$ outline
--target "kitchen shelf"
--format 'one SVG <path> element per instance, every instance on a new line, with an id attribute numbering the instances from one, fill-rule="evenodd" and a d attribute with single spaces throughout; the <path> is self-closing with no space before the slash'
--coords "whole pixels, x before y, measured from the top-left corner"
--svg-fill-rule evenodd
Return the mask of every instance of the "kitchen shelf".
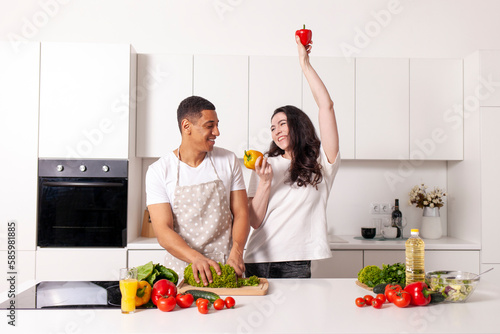
<path id="1" fill-rule="evenodd" d="M 144 237 L 140 237 L 128 243 L 127 248 L 127 249 L 132 250 L 162 250 L 165 249 L 161 246 L 159 244 L 156 237 L 150 238 Z"/>
<path id="2" fill-rule="evenodd" d="M 352 235 L 348 235 L 342 236 L 338 236 L 330 237 L 330 241 L 329 245 L 332 250 L 405 250 L 405 243 L 406 239 L 402 240 L 395 239 L 393 240 L 372 240 L 368 239 L 364 240 L 355 239 L 356 236 Z M 478 251 L 482 248 L 480 244 L 451 237 L 441 237 L 443 238 L 433 240 L 431 239 L 423 239 L 425 243 L 425 250 L 469 250 Z"/>
<path id="3" fill-rule="evenodd" d="M 354 238 L 357 236 L 351 235 L 346 235 L 342 236 L 330 236 L 329 239 L 330 250 L 405 250 L 405 240 L 386 240 L 382 241 L 366 239 L 367 240 L 359 240 Z M 434 240 L 424 238 L 426 250 L 471 250 L 478 251 L 482 248 L 480 244 L 451 237 L 444 237 Z M 150 238 L 140 237 L 130 242 L 129 241 L 127 248 L 137 250 L 164 250 L 158 243 L 156 238 Z"/>

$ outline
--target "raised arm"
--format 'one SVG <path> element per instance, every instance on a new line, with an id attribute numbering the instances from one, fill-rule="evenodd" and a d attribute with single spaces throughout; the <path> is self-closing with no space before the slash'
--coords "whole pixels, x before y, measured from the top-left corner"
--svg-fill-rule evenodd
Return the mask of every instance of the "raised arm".
<path id="1" fill-rule="evenodd" d="M 309 54 L 311 50 L 311 45 L 305 46 L 301 44 L 299 36 L 296 39 L 300 64 L 305 77 L 308 83 L 316 103 L 319 109 L 319 126 L 320 138 L 323 148 L 330 163 L 333 163 L 339 150 L 339 141 L 337 125 L 334 109 L 334 105 L 326 87 L 310 63 L 309 58 Z"/>

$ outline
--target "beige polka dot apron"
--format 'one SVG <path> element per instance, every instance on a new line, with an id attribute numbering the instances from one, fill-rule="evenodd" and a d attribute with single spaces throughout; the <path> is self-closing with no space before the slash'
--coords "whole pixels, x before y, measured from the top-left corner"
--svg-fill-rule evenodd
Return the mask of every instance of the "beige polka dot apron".
<path id="1" fill-rule="evenodd" d="M 226 191 L 223 183 L 220 179 L 216 170 L 210 153 L 208 152 L 210 161 L 215 172 L 217 180 L 195 185 L 185 186 L 179 186 L 180 155 L 178 160 L 176 186 L 174 192 L 174 198 L 172 206 L 174 229 L 186 242 L 190 247 L 207 256 L 216 252 L 224 254 L 226 259 L 229 254 L 232 238 L 231 232 L 232 220 L 232 216 L 226 195 Z M 165 266 L 174 270 L 182 277 L 187 263 L 173 256 L 168 251 L 165 260 Z"/>

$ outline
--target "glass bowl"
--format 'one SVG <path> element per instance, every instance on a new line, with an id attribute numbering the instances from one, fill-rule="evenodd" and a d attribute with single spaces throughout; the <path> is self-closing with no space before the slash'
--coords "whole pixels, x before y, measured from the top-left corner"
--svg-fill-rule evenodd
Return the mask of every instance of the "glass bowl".
<path id="1" fill-rule="evenodd" d="M 435 271 L 426 273 L 425 280 L 430 289 L 442 292 L 445 297 L 445 301 L 450 302 L 465 302 L 473 293 L 480 279 L 477 274 L 460 271 Z"/>

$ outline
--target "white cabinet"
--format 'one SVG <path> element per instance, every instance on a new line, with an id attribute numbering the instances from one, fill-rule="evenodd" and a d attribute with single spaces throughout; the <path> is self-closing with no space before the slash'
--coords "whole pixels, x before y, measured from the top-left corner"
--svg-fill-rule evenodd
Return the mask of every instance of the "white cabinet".
<path id="1" fill-rule="evenodd" d="M 135 267 L 146 264 L 151 261 L 155 264 L 159 264 L 164 265 L 164 261 L 166 254 L 166 250 L 128 250 L 128 267 Z"/>
<path id="2" fill-rule="evenodd" d="M 357 58 L 356 63 L 356 148 L 355 153 L 356 159 L 409 159 L 409 59 L 373 58 Z"/>
<path id="3" fill-rule="evenodd" d="M 78 281 L 119 280 L 119 269 L 127 266 L 127 254 L 125 248 L 117 249 L 95 248 L 90 249 L 60 248 L 43 248 L 36 251 L 36 279 L 50 281 Z"/>
<path id="4" fill-rule="evenodd" d="M 14 262 L 15 260 L 14 267 L 15 266 L 12 270 L 8 265 L 8 252 L 2 250 L 0 253 L 0 267 L 3 268 L 2 278 L 0 281 L 0 293 L 6 292 L 10 287 L 10 282 L 6 280 L 9 279 L 11 275 L 9 272 L 15 272 L 15 283 L 17 286 L 17 292 L 20 292 L 19 288 L 23 283 L 35 280 L 35 251 L 17 251 L 15 257 Z"/>
<path id="5" fill-rule="evenodd" d="M 456 116 L 457 110 L 463 110 L 463 67 L 462 60 L 454 59 L 410 59 L 410 159 L 433 160 L 463 160 L 463 122 L 458 122 L 454 119 L 462 118 L 460 111 Z M 450 117 L 453 113 L 454 118 Z"/>
<path id="6" fill-rule="evenodd" d="M 479 251 L 452 251 L 430 250 L 425 252 L 425 271 L 446 270 L 460 270 L 474 273 L 478 273 L 479 269 Z M 364 250 L 364 266 L 372 265 L 376 265 L 382 268 L 382 264 L 386 264 L 391 265 L 395 263 L 405 263 L 405 250 L 369 250 L 371 251 Z"/>
<path id="7" fill-rule="evenodd" d="M 249 60 L 249 148 L 258 150 L 262 152 L 267 151 L 272 140 L 270 129 L 272 115 L 275 109 L 285 105 L 293 105 L 300 108 L 302 103 L 301 95 L 302 93 L 302 72 L 297 57 L 251 56 Z"/>
<path id="8" fill-rule="evenodd" d="M 480 74 L 479 84 L 475 92 L 475 96 L 469 98 L 465 101 L 465 105 L 467 108 L 468 103 L 473 104 L 475 101 L 474 97 L 478 99 L 481 106 L 500 106 L 500 50 L 482 50 L 479 52 Z"/>
<path id="9" fill-rule="evenodd" d="M 16 250 L 36 250 L 36 212 L 37 190 L 37 162 L 39 79 L 40 43 L 24 43 L 18 51 L 14 50 L 10 42 L 0 42 L 0 140 L 1 144 L 0 155 L 1 172 L 0 177 L 0 193 L 1 205 L 0 214 L 1 234 L 0 250 L 6 250 L 7 222 L 16 221 Z"/>
<path id="10" fill-rule="evenodd" d="M 215 105 L 219 122 L 219 127 L 220 135 L 216 140 L 216 145 L 223 148 L 233 151 L 238 157 L 243 158 L 243 153 L 248 147 L 248 56 L 221 56 L 195 55 L 194 60 L 194 76 L 193 94 L 199 96 L 204 97 Z"/>
<path id="11" fill-rule="evenodd" d="M 181 137 L 177 120 L 177 109 L 181 101 L 193 94 L 193 55 L 139 54 L 137 62 L 137 157 L 160 157 L 177 148 L 181 141 Z"/>
<path id="12" fill-rule="evenodd" d="M 354 109 L 354 105 L 355 99 L 354 95 L 355 87 L 355 64 L 354 60 L 348 61 L 344 58 L 322 57 L 315 57 L 310 60 L 313 66 L 327 88 L 334 103 L 334 107 L 339 134 L 340 150 L 343 159 L 354 159 L 355 116 Z M 303 78 L 302 90 L 303 98 L 302 109 L 311 119 L 319 135 L 318 109 L 306 79 Z"/>
<path id="13" fill-rule="evenodd" d="M 327 259 L 311 261 L 311 272 L 312 278 L 357 278 L 357 274 L 363 267 L 363 250 L 347 251 L 342 250 L 338 251 L 333 249 L 332 253 L 332 257 Z"/>
<path id="14" fill-rule="evenodd" d="M 129 45 L 115 44 L 41 43 L 40 88 L 39 158 L 116 158 L 124 159 L 135 155 L 135 72 L 136 60 Z M 129 137 L 129 130 L 133 132 Z"/>
<path id="15" fill-rule="evenodd" d="M 482 229 L 482 263 L 500 263 L 500 245 L 497 238 L 500 234 L 500 228 L 498 210 L 497 206 L 500 198 L 499 194 L 500 184 L 499 168 L 500 164 L 500 151 L 498 145 L 500 142 L 500 133 L 497 128 L 500 123 L 500 107 L 480 107 L 481 129 L 480 128 L 481 141 L 481 207 Z"/>

